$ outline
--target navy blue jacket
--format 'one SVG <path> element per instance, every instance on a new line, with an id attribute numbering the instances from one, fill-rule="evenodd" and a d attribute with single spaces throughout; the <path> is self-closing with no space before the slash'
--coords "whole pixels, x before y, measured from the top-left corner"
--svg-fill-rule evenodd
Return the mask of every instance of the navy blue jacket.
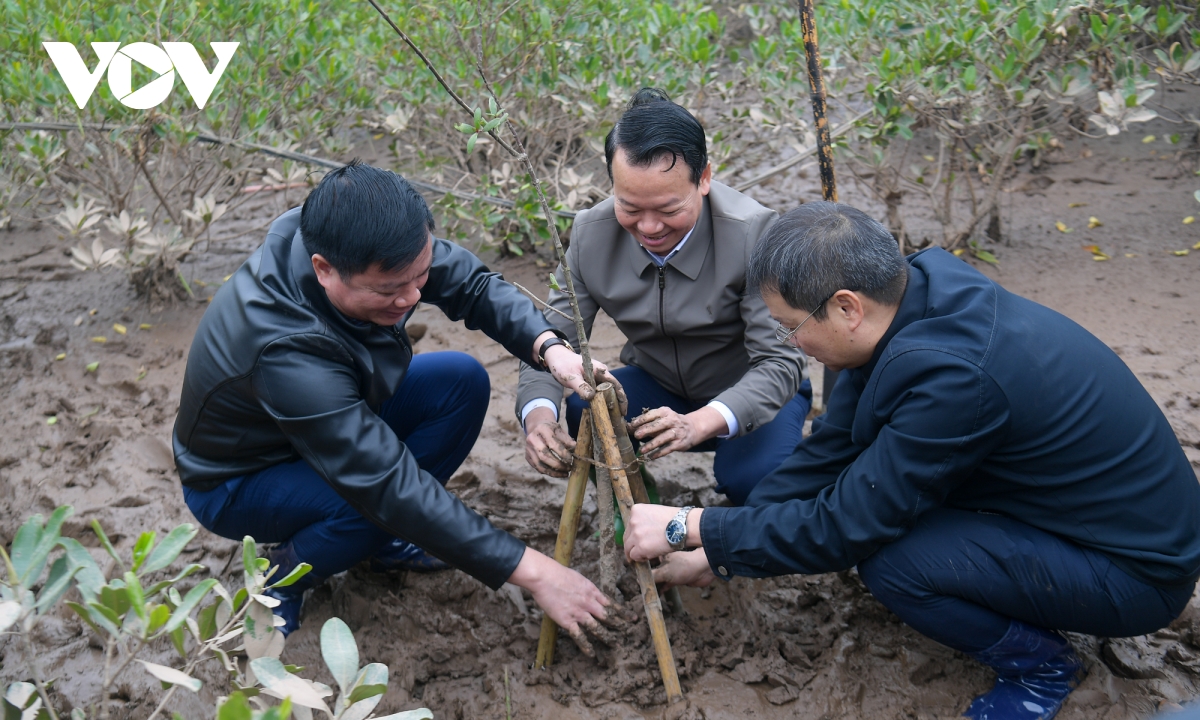
<path id="1" fill-rule="evenodd" d="M 896 316 L 867 365 L 841 373 L 827 410 L 788 460 L 758 485 L 742 508 L 706 508 L 701 519 L 702 542 L 713 570 L 721 577 L 831 572 L 849 568 L 907 532 L 923 512 L 941 506 L 1003 514 L 1105 554 L 1132 576 L 1155 585 L 1184 584 L 1200 576 L 1200 485 L 1166 418 L 1136 378 L 1111 349 L 1067 317 L 1011 293 L 944 250 L 932 249 L 909 256 L 909 282 Z"/>

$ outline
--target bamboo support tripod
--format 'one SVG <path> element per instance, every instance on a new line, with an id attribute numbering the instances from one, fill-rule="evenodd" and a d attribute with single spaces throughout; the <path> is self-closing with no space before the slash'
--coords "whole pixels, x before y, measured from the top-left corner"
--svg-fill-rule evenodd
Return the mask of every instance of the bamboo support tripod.
<path id="1" fill-rule="evenodd" d="M 581 419 L 574 466 L 569 476 L 567 492 L 555 548 L 555 560 L 564 565 L 570 565 L 590 464 L 595 464 L 608 470 L 618 507 L 625 524 L 629 527 L 630 512 L 634 503 L 645 503 L 649 500 L 637 460 L 611 383 L 602 383 L 590 403 L 590 411 L 585 410 Z M 648 562 L 636 562 L 634 566 L 648 620 L 651 636 L 669 705 L 681 700 L 683 696 L 663 615 L 662 605 Z M 535 667 L 543 668 L 552 664 L 558 627 L 548 616 L 543 616 Z"/>

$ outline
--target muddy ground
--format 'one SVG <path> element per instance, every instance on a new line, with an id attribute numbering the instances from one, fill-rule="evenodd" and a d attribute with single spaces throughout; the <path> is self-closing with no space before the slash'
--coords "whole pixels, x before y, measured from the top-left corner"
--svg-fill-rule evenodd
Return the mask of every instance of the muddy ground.
<path id="1" fill-rule="evenodd" d="M 170 450 L 170 435 L 189 343 L 207 299 L 260 241 L 264 224 L 285 208 L 279 196 L 249 204 L 220 225 L 210 249 L 193 257 L 183 269 L 200 297 L 166 309 L 141 304 L 119 274 L 81 274 L 70 267 L 63 242 L 53 230 L 23 227 L 0 235 L 0 534 L 6 544 L 26 516 L 69 502 L 76 510 L 65 531 L 94 547 L 86 522 L 97 518 L 125 549 L 142 530 L 165 531 L 191 518 L 182 501 Z M 1193 198 L 1195 157 L 1187 158 L 1160 138 L 1181 128 L 1159 120 L 1109 142 L 1070 141 L 1033 174 L 1026 165 L 1007 185 L 1003 203 L 1005 240 L 992 246 L 1000 266 L 972 263 L 1010 289 L 1065 313 L 1105 340 L 1128 363 L 1166 413 L 1194 466 L 1200 467 L 1200 289 L 1200 228 L 1182 221 L 1200 209 Z M 909 630 L 868 594 L 852 570 L 840 574 L 720 583 L 710 591 L 683 589 L 686 615 L 666 618 L 693 718 L 952 718 L 991 683 L 990 670 Z M 427 705 L 438 718 L 504 718 L 506 698 L 516 718 L 633 718 L 661 716 L 664 698 L 643 620 L 621 648 L 602 649 L 598 662 L 582 656 L 569 641 L 559 641 L 557 662 L 551 671 L 531 671 L 541 614 L 527 596 L 508 588 L 495 593 L 457 570 L 428 575 L 383 575 L 354 569 L 313 592 L 306 606 L 305 626 L 290 638 L 283 658 L 322 680 L 317 634 L 324 619 L 341 616 L 357 634 L 364 661 L 386 662 L 392 673 L 381 713 Z M 456 349 L 474 354 L 492 374 L 493 394 L 487 421 L 469 460 L 449 484 L 467 503 L 542 551 L 551 551 L 566 483 L 536 475 L 523 461 L 522 440 L 512 410 L 518 363 L 488 338 L 449 322 L 434 309 L 421 308 L 414 319 L 430 328 L 417 351 Z M 1074 636 L 1090 674 L 1061 711 L 1063 720 L 1144 718 L 1171 704 L 1187 704 L 1200 690 L 1200 598 L 1169 630 L 1130 640 Z M 58 611 L 45 618 L 37 637 L 65 706 L 86 702 L 97 689 L 100 653 L 78 621 Z M 712 490 L 711 456 L 693 453 L 652 464 L 666 503 L 713 504 L 724 500 Z M 235 587 L 239 579 L 233 542 L 203 532 L 184 555 Z M 129 670 L 115 698 L 115 717 L 145 717 L 161 690 L 138 670 Z M 811 176 L 782 176 L 751 192 L 780 210 L 819 195 Z M 180 697 L 177 708 L 187 718 L 209 717 L 212 700 L 227 690 L 215 663 L 200 673 L 207 685 L 199 696 Z M 588 495 L 574 564 L 594 579 L 597 571 L 596 505 Z M 11 638 L 0 639 L 0 682 L 28 678 L 21 653 Z M 495 268 L 528 287 L 540 287 L 542 272 L 526 259 L 495 261 Z M 615 364 L 622 340 L 611 324 L 602 322 L 592 343 L 599 359 Z M 852 183 L 844 184 L 842 200 L 874 207 Z M 627 598 L 638 597 L 631 572 L 619 584 Z M 1095 243 L 1112 258 L 1102 263 L 1081 247 Z M 147 658 L 172 661 L 165 644 Z M 936 230 L 910 220 L 915 235 Z M 1091 215 L 1103 224 L 1088 230 Z"/>

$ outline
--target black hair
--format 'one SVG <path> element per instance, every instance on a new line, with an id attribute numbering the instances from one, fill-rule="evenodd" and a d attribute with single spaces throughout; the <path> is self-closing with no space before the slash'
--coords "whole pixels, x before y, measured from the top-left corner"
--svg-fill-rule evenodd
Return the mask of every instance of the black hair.
<path id="1" fill-rule="evenodd" d="M 434 228 L 434 221 L 425 199 L 402 177 L 392 172 L 371 166 L 354 159 L 347 165 L 328 173 L 306 199 L 302 207 L 300 229 L 305 248 L 309 253 L 322 255 L 344 279 L 361 273 L 376 265 L 384 271 L 405 267 L 413 262 L 424 249 Z"/>
<path id="2" fill-rule="evenodd" d="M 882 224 L 851 206 L 822 201 L 805 204 L 784 214 L 756 244 L 747 268 L 747 283 L 754 291 L 778 293 L 791 308 L 813 313 L 818 322 L 826 317 L 825 301 L 839 290 L 844 289 L 860 293 L 884 305 L 895 306 L 901 301 L 907 282 L 907 265 L 894 238 Z"/>
<path id="3" fill-rule="evenodd" d="M 618 148 L 624 151 L 629 164 L 638 167 L 651 167 L 660 157 L 671 156 L 671 170 L 681 157 L 689 168 L 691 183 L 698 185 L 708 161 L 704 130 L 700 122 L 688 111 L 672 101 L 664 91 L 653 88 L 642 88 L 633 96 L 626 111 L 605 138 L 605 152 L 608 174 L 611 182 L 614 155 Z"/>

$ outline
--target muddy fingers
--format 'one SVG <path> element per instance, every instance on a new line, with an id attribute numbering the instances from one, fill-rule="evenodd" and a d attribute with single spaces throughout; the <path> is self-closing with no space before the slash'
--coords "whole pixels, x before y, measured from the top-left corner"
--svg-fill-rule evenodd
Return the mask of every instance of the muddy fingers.
<path id="1" fill-rule="evenodd" d="M 587 637 L 586 633 L 581 625 L 577 625 L 573 628 L 568 629 L 568 633 L 583 654 L 591 658 L 596 658 L 595 651 Z"/>

